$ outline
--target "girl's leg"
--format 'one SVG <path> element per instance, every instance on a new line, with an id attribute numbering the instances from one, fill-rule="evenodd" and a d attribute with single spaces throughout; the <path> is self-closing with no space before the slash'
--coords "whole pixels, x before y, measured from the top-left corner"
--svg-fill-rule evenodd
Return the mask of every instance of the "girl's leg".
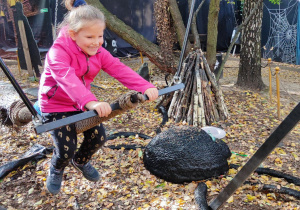
<path id="1" fill-rule="evenodd" d="M 94 153 L 99 150 L 101 146 L 105 143 L 106 139 L 105 130 L 102 124 L 99 125 L 101 126 L 96 126 L 84 132 L 84 139 L 79 149 L 75 155 L 71 162 L 75 168 L 81 172 L 86 179 L 96 182 L 100 179 L 100 176 L 98 172 L 89 162 L 89 161 Z"/>
<path id="2" fill-rule="evenodd" d="M 69 125 L 64 127 L 63 127 L 50 132 L 55 146 L 52 157 L 46 184 L 47 188 L 50 193 L 55 194 L 59 193 L 61 186 L 62 178 L 64 169 L 69 163 L 70 159 L 72 159 L 76 150 L 77 140 L 77 136 L 76 131 L 74 125 Z M 55 121 L 69 116 L 75 113 L 48 113 L 43 115 L 43 122 L 45 123 Z"/>
<path id="3" fill-rule="evenodd" d="M 74 156 L 76 150 L 77 144 L 77 135 L 75 126 L 74 124 L 72 125 L 68 125 L 55 130 L 48 132 L 51 134 L 55 148 L 53 152 L 53 155 L 51 160 L 51 164 L 57 169 L 64 169 L 69 163 L 69 162 Z M 47 118 L 47 122 L 55 121 L 72 115 L 75 113 L 51 113 L 44 116 Z"/>
<path id="4" fill-rule="evenodd" d="M 92 155 L 96 153 L 106 141 L 106 137 L 105 130 L 102 124 L 98 125 L 100 126 L 96 126 L 84 132 L 84 139 L 79 149 L 76 153 L 74 157 L 74 161 L 78 164 L 85 164 L 91 159 Z"/>

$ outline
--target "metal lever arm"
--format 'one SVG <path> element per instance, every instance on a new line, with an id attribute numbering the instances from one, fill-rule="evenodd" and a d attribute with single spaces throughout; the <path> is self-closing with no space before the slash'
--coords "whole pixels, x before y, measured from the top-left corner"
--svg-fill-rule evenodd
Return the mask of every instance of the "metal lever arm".
<path id="1" fill-rule="evenodd" d="M 62 119 L 52 122 L 40 125 L 35 126 L 35 132 L 38 134 L 56 129 L 67 125 L 75 123 L 79 121 L 94 117 L 98 115 L 96 111 L 92 110 L 93 111 L 88 111 L 75 115 Z M 165 88 L 158 91 L 159 95 L 159 96 L 178 90 L 182 89 L 186 86 L 182 83 L 176 85 Z M 120 107 L 119 103 L 110 104 L 113 111 L 116 110 L 120 109 Z M 133 103 L 137 102 L 137 98 L 136 98 L 132 95 L 131 100 Z M 147 101 L 148 98 L 145 94 L 144 96 Z"/>

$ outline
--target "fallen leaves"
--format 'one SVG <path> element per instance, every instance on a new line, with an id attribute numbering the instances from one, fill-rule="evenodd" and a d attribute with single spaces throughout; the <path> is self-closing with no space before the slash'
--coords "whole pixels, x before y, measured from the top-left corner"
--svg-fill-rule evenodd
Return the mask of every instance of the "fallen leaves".
<path id="1" fill-rule="evenodd" d="M 62 191 L 55 196 L 49 194 L 44 186 L 50 162 L 51 154 L 47 159 L 29 165 L 18 171 L 13 172 L 1 182 L 0 191 L 0 203 L 11 209 L 50 209 L 54 208 L 69 209 L 173 209 L 196 209 L 194 198 L 194 191 L 198 183 L 194 182 L 183 185 L 169 183 L 152 175 L 144 168 L 142 160 L 143 154 L 143 149 L 129 150 L 122 149 L 114 150 L 104 147 L 93 156 L 92 163 L 101 174 L 101 181 L 93 183 L 86 180 L 71 166 L 65 169 Z M 240 90 L 234 87 L 226 87 L 223 91 L 228 108 L 232 117 L 224 122 L 215 122 L 215 126 L 223 127 L 227 134 L 224 140 L 233 152 L 228 164 L 244 165 L 281 121 L 276 118 L 276 103 L 271 103 L 262 93 L 246 90 Z M 257 185 L 268 184 L 300 190 L 300 187 L 289 183 L 282 179 L 270 176 L 253 174 L 248 180 L 252 184 L 246 184 L 239 188 L 233 196 L 226 202 L 226 209 L 257 209 L 261 208 L 296 209 L 300 207 L 299 201 L 291 197 L 279 196 L 275 193 L 266 194 L 259 191 Z M 162 116 L 155 109 L 155 103 L 146 103 L 140 106 L 104 123 L 108 134 L 123 131 L 142 133 L 154 137 L 156 129 L 162 121 Z M 34 143 L 38 143 L 47 147 L 52 145 L 51 137 L 47 134 L 36 136 L 31 123 L 18 132 L 5 130 L 0 137 L 0 162 L 5 163 L 19 157 Z M 300 126 L 298 125 L 264 162 L 263 166 L 288 173 L 299 177 Z M 112 101 L 118 96 L 128 91 L 121 84 L 109 78 L 104 73 L 96 79 L 95 84 L 103 88 L 91 88 L 100 100 Z M 226 175 L 204 181 L 208 188 L 208 201 L 215 197 L 232 179 L 241 168 L 236 169 L 230 169 Z M 138 136 L 122 137 L 105 143 L 111 145 L 132 144 L 144 146 L 151 140 L 144 140 Z M 151 75 L 157 79 L 157 84 L 164 85 L 164 80 L 158 71 L 153 70 Z M 282 114 L 288 114 L 293 107 L 295 103 L 285 103 Z M 163 129 L 167 129 L 175 123 L 169 120 Z M 231 69 L 224 72 L 224 77 L 235 72 Z M 79 135 L 79 142 L 82 141 L 82 135 Z M 132 67 L 138 69 L 139 63 Z"/>

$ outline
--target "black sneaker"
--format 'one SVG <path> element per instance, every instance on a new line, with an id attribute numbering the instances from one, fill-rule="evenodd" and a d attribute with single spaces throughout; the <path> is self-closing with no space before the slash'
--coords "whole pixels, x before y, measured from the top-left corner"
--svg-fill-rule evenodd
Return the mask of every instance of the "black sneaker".
<path id="1" fill-rule="evenodd" d="M 77 164 L 72 158 L 71 163 L 75 168 L 76 169 L 83 174 L 83 175 L 87 180 L 95 182 L 99 180 L 100 178 L 100 176 L 98 172 L 89 162 L 83 165 Z"/>
<path id="2" fill-rule="evenodd" d="M 54 194 L 58 194 L 61 188 L 61 184 L 63 175 L 63 169 L 61 170 L 55 169 L 51 164 L 49 171 L 49 172 L 46 183 L 47 188 L 50 193 L 56 195 Z"/>

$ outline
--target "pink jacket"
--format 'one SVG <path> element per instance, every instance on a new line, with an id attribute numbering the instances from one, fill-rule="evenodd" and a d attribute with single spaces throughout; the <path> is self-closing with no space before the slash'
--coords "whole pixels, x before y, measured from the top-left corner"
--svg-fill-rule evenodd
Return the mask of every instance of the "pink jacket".
<path id="1" fill-rule="evenodd" d="M 55 41 L 46 56 L 44 70 L 40 80 L 39 97 L 39 104 L 42 112 L 46 113 L 59 112 L 65 112 L 82 110 L 85 111 L 84 105 L 91 101 L 97 101 L 97 99 L 90 90 L 90 84 L 101 69 L 119 81 L 129 89 L 138 91 L 144 93 L 149 88 L 156 87 L 145 80 L 134 71 L 115 58 L 106 50 L 102 47 L 99 49 L 96 55 L 90 57 L 84 53 L 68 35 L 64 27 Z"/>

